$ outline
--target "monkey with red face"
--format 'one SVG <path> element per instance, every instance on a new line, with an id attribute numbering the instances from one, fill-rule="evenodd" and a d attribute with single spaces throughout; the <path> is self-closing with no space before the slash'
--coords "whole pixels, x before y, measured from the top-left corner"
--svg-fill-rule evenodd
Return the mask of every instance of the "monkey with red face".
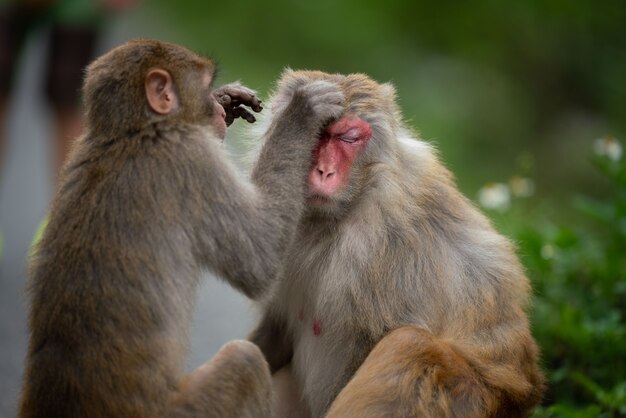
<path id="1" fill-rule="evenodd" d="M 523 416 L 541 399 L 543 376 L 537 365 L 538 351 L 531 334 L 526 313 L 530 288 L 511 242 L 496 232 L 485 217 L 457 190 L 451 174 L 438 160 L 432 146 L 416 138 L 403 124 L 392 85 L 376 83 L 362 74 L 342 75 L 308 71 L 285 71 L 271 102 L 273 109 L 280 109 L 293 90 L 319 80 L 340 86 L 346 98 L 344 113 L 319 135 L 307 181 L 307 209 L 283 263 L 278 280 L 270 296 L 262 304 L 263 318 L 251 337 L 267 357 L 278 383 L 293 380 L 292 399 L 281 399 L 303 415 L 337 417 L 462 417 Z"/>
<path id="2" fill-rule="evenodd" d="M 189 325 L 201 271 L 209 268 L 251 298 L 260 298 L 271 283 L 304 209 L 306 176 L 320 129 L 342 111 L 343 93 L 337 86 L 323 81 L 310 83 L 292 91 L 280 114 L 273 121 L 250 182 L 240 177 L 221 147 L 227 124 L 235 117 L 254 118 L 242 105 L 260 110 L 258 99 L 247 89 L 232 84 L 213 92 L 214 63 L 182 47 L 158 41 L 136 39 L 109 52 L 88 66 L 84 88 L 88 131 L 75 142 L 62 174 L 46 228 L 31 261 L 29 279 L 30 335 L 19 417 L 270 417 L 272 410 L 269 368 L 258 348 L 246 341 L 228 343 L 213 359 L 191 373 L 184 374 Z"/>

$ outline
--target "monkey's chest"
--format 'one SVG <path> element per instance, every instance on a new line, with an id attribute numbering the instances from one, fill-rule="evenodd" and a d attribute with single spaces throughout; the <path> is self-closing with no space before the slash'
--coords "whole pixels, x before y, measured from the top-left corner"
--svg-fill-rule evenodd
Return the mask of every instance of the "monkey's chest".
<path id="1" fill-rule="evenodd" d="M 366 351 L 357 349 L 358 342 L 354 314 L 349 290 L 351 277 L 358 273 L 346 270 L 345 266 L 339 265 L 331 257 L 311 263 L 306 260 L 300 260 L 300 268 L 294 268 L 287 272 L 290 283 L 284 288 L 285 294 L 283 300 L 289 301 L 286 312 L 294 341 L 293 367 L 313 416 L 321 415 L 350 377 L 357 356 Z"/>
<path id="2" fill-rule="evenodd" d="M 315 346 L 322 346 L 328 344 L 337 339 L 345 340 L 344 330 L 351 327 L 352 313 L 348 306 L 350 306 L 349 277 L 354 276 L 356 272 L 350 271 L 331 257 L 324 257 L 320 255 L 319 259 L 313 260 L 304 258 L 299 260 L 293 259 L 286 271 L 284 284 L 280 300 L 287 301 L 286 310 L 287 320 L 296 339 L 312 340 Z"/>
<path id="3" fill-rule="evenodd" d="M 349 378 L 347 372 L 349 365 L 354 362 L 353 353 L 350 349 L 354 344 L 349 333 L 344 331 L 350 328 L 341 326 L 346 323 L 346 318 L 341 318 L 319 310 L 305 310 L 298 313 L 297 323 L 292 330 L 294 339 L 292 366 L 309 409 L 313 417 L 322 416 Z"/>

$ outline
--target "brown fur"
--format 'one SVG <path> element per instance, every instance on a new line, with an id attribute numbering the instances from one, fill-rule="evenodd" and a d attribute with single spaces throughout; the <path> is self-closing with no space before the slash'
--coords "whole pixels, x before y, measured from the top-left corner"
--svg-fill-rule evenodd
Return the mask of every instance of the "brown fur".
<path id="1" fill-rule="evenodd" d="M 259 297 L 268 287 L 303 210 L 303 189 L 317 130 L 341 108 L 342 92 L 334 86 L 293 91 L 282 116 L 275 119 L 250 183 L 239 178 L 214 134 L 211 90 L 201 84 L 212 71 L 212 63 L 177 45 L 140 39 L 116 48 L 90 65 L 84 87 L 88 120 L 87 134 L 77 140 L 66 165 L 49 216 L 49 222 L 30 264 L 30 338 L 19 417 L 264 417 L 271 414 L 270 374 L 258 348 L 247 342 L 235 342 L 225 346 L 215 358 L 186 377 L 183 373 L 193 304 L 201 270 L 211 269 L 250 297 Z M 154 67 L 172 76 L 177 107 L 173 113 L 156 114 L 146 101 L 145 75 Z"/>
<path id="2" fill-rule="evenodd" d="M 392 85 L 376 83 L 362 74 L 345 75 L 287 71 L 279 82 L 275 97 L 281 99 L 283 90 L 313 80 L 324 80 L 341 86 L 346 97 L 346 112 L 368 121 L 374 132 L 364 152 L 354 162 L 349 190 L 337 197 L 338 206 L 329 209 L 309 208 L 287 256 L 274 294 L 264 303 L 265 315 L 250 339 L 261 347 L 274 371 L 290 363 L 312 417 L 320 417 L 330 409 L 332 416 L 521 416 L 540 400 L 544 381 L 536 362 L 538 355 L 524 310 L 529 300 L 530 286 L 509 240 L 496 233 L 486 218 L 457 190 L 450 172 L 439 162 L 432 147 L 417 138 L 403 125 Z M 319 336 L 313 332 L 314 323 L 321 324 Z"/>

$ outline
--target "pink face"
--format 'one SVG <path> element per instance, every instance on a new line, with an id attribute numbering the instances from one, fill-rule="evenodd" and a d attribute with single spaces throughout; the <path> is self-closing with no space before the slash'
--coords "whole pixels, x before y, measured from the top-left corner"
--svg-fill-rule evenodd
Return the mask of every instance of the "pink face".
<path id="1" fill-rule="evenodd" d="M 361 118 L 354 116 L 346 116 L 330 125 L 324 130 L 314 154 L 314 163 L 308 177 L 309 197 L 308 201 L 310 205 L 320 207 L 329 206 L 334 198 L 338 197 L 349 185 L 351 169 L 354 161 L 364 150 L 372 134 L 371 126 Z"/>

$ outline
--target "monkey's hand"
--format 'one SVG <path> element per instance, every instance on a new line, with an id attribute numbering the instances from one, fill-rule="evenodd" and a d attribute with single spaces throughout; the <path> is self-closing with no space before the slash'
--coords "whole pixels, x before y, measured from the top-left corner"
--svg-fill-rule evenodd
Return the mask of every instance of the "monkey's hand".
<path id="1" fill-rule="evenodd" d="M 314 129 L 318 130 L 330 122 L 340 117 L 345 112 L 345 96 L 340 86 L 334 83 L 322 80 L 318 80 L 304 84 L 296 88 L 293 92 L 293 96 L 290 102 L 285 109 L 287 113 L 295 112 L 301 120 L 309 122 Z"/>
<path id="2" fill-rule="evenodd" d="M 257 97 L 255 92 L 237 82 L 222 86 L 213 92 L 214 95 L 220 105 L 224 108 L 226 115 L 225 119 L 227 126 L 230 126 L 236 118 L 241 118 L 251 123 L 257 121 L 252 113 L 243 106 L 247 106 L 257 113 L 262 111 L 261 100 Z"/>

